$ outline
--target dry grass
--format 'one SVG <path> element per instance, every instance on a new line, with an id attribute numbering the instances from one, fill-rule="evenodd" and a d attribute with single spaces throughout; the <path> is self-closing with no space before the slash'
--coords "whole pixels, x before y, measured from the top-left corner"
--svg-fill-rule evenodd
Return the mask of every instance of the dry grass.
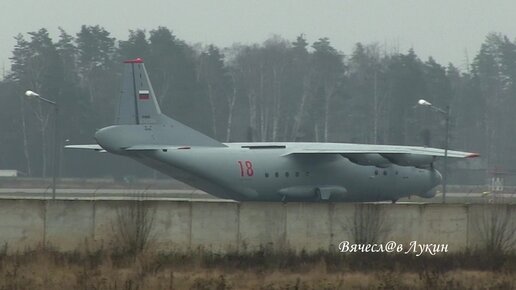
<path id="1" fill-rule="evenodd" d="M 453 255 L 430 259 L 419 259 L 420 267 L 414 266 L 414 259 L 401 256 L 386 256 L 373 259 L 369 264 L 363 261 L 359 264 L 356 260 L 372 260 L 369 256 L 346 256 L 333 260 L 329 260 L 330 255 L 341 255 L 337 253 L 299 254 L 281 255 L 272 253 L 266 256 L 261 253 L 227 256 L 205 253 L 177 254 L 143 253 L 133 256 L 114 251 L 99 250 L 85 253 L 66 253 L 45 249 L 41 249 L 10 255 L 5 254 L 0 255 L 0 289 L 172 289 L 348 289 L 516 289 L 516 264 L 514 256 L 506 256 L 503 265 L 497 265 L 497 269 L 486 269 L 484 265 L 471 265 L 471 258 L 474 254 Z"/>

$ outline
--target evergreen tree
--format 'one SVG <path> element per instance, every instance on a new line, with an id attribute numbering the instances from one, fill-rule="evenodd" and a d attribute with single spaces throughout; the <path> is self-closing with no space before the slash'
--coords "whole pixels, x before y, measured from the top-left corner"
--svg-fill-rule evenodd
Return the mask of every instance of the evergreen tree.
<path id="1" fill-rule="evenodd" d="M 11 58 L 13 64 L 11 70 L 8 80 L 15 82 L 22 95 L 24 90 L 30 89 L 49 99 L 58 100 L 60 93 L 60 85 L 63 80 L 63 73 L 61 69 L 61 63 L 56 46 L 52 41 L 46 29 L 41 29 L 35 32 L 29 32 L 30 41 L 25 40 L 21 34 L 16 37 L 17 42 Z M 53 109 L 47 105 L 35 100 L 28 102 L 22 101 L 21 120 L 24 143 L 25 158 L 32 160 L 27 162 L 28 166 L 27 170 L 29 174 L 40 174 L 45 177 L 52 163 L 48 161 L 51 155 L 52 135 L 51 120 L 55 117 L 53 113 Z M 39 164 L 37 173 L 29 164 Z M 38 149 L 41 154 L 33 155 L 29 155 L 29 152 L 37 152 Z M 36 126 L 31 126 L 32 123 L 36 123 Z"/>
<path id="2" fill-rule="evenodd" d="M 292 108 L 290 115 L 292 119 L 290 134 L 285 133 L 289 141 L 296 141 L 305 138 L 306 131 L 311 130 L 311 126 L 309 126 L 309 122 L 306 122 L 309 109 L 309 98 L 312 94 L 310 87 L 311 74 L 313 72 L 310 64 L 311 60 L 311 56 L 307 49 L 308 43 L 303 35 L 299 35 L 293 43 L 291 48 L 292 60 L 291 68 L 287 77 L 287 97 L 286 102 L 289 103 L 285 106 Z M 302 125 L 304 129 L 302 131 Z"/>
<path id="3" fill-rule="evenodd" d="M 426 86 L 423 75 L 423 64 L 411 48 L 407 54 L 400 54 L 392 56 L 389 61 L 387 76 L 388 80 L 387 102 L 390 114 L 388 117 L 389 134 L 386 142 L 396 144 L 410 145 L 417 142 L 415 136 L 419 135 L 419 129 L 414 119 L 415 115 L 414 104 L 426 95 Z"/>
<path id="4" fill-rule="evenodd" d="M 129 30 L 129 36 L 128 40 L 123 40 L 119 42 L 119 47 L 118 51 L 119 57 L 119 63 L 129 59 L 134 59 L 139 57 L 145 60 L 150 54 L 149 41 L 148 43 L 146 32 L 143 30 L 138 29 L 138 30 Z"/>
<path id="5" fill-rule="evenodd" d="M 321 38 L 311 46 L 314 50 L 311 64 L 313 68 L 312 86 L 315 94 L 312 100 L 314 103 L 314 107 L 319 109 L 314 111 L 313 117 L 314 119 L 314 136 L 316 141 L 328 142 L 329 138 L 330 124 L 331 114 L 336 110 L 330 110 L 332 103 L 337 96 L 342 97 L 342 92 L 344 80 L 344 74 L 346 69 L 343 60 L 343 56 L 335 48 L 331 46 L 328 38 Z"/>
<path id="6" fill-rule="evenodd" d="M 92 104 L 93 112 L 96 116 L 92 116 L 96 121 L 97 127 L 105 126 L 112 123 L 115 110 L 116 97 L 119 91 L 120 75 L 115 67 L 114 56 L 115 58 L 115 38 L 111 37 L 109 32 L 99 26 L 87 26 L 83 25 L 76 39 L 78 55 L 78 68 L 81 80 L 81 87 L 85 88 L 88 93 L 90 103 Z"/>
<path id="7" fill-rule="evenodd" d="M 164 113 L 172 116 L 182 122 L 190 125 L 194 128 L 210 135 L 210 129 L 209 119 L 199 118 L 209 112 L 205 100 L 202 96 L 202 89 L 198 82 L 195 64 L 195 54 L 193 50 L 182 41 L 177 39 L 168 28 L 160 27 L 150 31 L 149 43 L 149 57 L 147 61 L 147 67 L 149 67 L 149 74 L 153 81 L 153 85 L 156 91 L 161 107 Z"/>

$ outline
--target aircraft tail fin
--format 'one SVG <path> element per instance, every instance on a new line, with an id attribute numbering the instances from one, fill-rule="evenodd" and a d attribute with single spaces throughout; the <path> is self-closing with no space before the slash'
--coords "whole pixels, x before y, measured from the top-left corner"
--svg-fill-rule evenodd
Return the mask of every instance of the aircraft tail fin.
<path id="1" fill-rule="evenodd" d="M 185 145 L 200 146 L 226 146 L 212 138 L 201 133 L 161 113 L 159 105 L 144 65 L 143 59 L 137 58 L 130 60 L 124 61 L 124 68 L 121 93 L 119 99 L 115 120 L 115 127 L 126 127 L 125 131 L 130 127 L 145 127 L 146 131 L 151 132 L 152 138 L 147 138 L 135 144 Z"/>
<path id="2" fill-rule="evenodd" d="M 115 119 L 115 124 L 121 125 L 144 124 L 151 124 L 158 123 L 161 112 L 143 62 L 141 58 L 125 61 L 122 85 L 122 89 L 119 100 L 117 113 Z"/>

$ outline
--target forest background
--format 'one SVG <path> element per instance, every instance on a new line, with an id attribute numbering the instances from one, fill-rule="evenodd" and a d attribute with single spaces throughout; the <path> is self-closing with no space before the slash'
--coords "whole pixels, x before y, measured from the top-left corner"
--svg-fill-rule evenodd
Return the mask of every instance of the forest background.
<path id="1" fill-rule="evenodd" d="M 177 120 L 221 141 L 301 141 L 412 145 L 444 147 L 444 117 L 437 112 L 415 105 L 419 99 L 425 99 L 441 108 L 450 107 L 450 149 L 481 153 L 481 159 L 451 163 L 451 182 L 463 184 L 485 184 L 486 178 L 494 174 L 512 175 L 516 168 L 516 126 L 514 122 L 516 103 L 516 42 L 499 33 L 488 34 L 478 53 L 461 69 L 451 63 L 439 64 L 431 57 L 422 61 L 413 49 L 403 52 L 385 48 L 376 43 L 367 44 L 357 43 L 352 52 L 344 53 L 333 47 L 330 39 L 323 37 L 309 44 L 303 35 L 291 40 L 276 35 L 260 43 L 221 48 L 213 45 L 193 44 L 177 38 L 169 28 L 161 27 L 151 30 L 131 30 L 126 40 L 115 39 L 104 27 L 83 25 L 75 36 L 61 29 L 57 39 L 52 39 L 46 29 L 17 35 L 11 58 L 10 70 L 5 72 L 0 83 L 0 169 L 18 169 L 29 177 L 51 177 L 53 134 L 53 108 L 36 100 L 27 99 L 23 93 L 29 89 L 59 104 L 58 126 L 60 144 L 92 144 L 94 131 L 112 123 L 119 92 L 123 60 L 140 57 L 144 60 L 162 111 Z M 120 177 L 124 176 L 151 177 L 156 173 L 132 161 L 109 155 L 60 150 L 60 175 L 66 177 Z"/>

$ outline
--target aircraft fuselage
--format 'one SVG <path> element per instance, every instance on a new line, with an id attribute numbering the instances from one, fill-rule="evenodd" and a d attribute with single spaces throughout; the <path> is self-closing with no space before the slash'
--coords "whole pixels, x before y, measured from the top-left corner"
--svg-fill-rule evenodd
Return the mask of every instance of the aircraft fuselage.
<path id="1" fill-rule="evenodd" d="M 432 197 L 435 193 L 430 191 L 441 182 L 441 175 L 434 169 L 427 169 L 408 166 L 391 165 L 384 168 L 356 164 L 339 154 L 312 154 L 305 156 L 291 156 L 287 155 L 290 146 L 300 146 L 309 147 L 318 143 L 267 143 L 266 148 L 250 149 L 249 146 L 255 146 L 260 143 L 225 143 L 226 147 L 185 147 L 178 149 L 146 151 L 130 153 L 129 156 L 142 163 L 175 178 L 218 197 L 244 201 L 317 201 L 321 200 L 336 201 L 369 201 L 396 200 L 402 197 L 413 195 Z"/>
<path id="2" fill-rule="evenodd" d="M 475 153 L 414 146 L 335 143 L 303 143 L 299 142 L 271 143 L 256 142 L 250 143 L 222 143 L 163 114 L 160 108 L 142 59 L 125 60 L 122 84 L 114 125 L 100 129 L 94 134 L 98 144 L 67 145 L 66 148 L 105 151 L 126 156 L 217 197 L 245 201 L 395 201 L 400 198 L 412 195 L 432 197 L 436 194 L 434 188 L 441 182 L 441 175 L 432 167 L 436 158 L 470 158 L 480 156 Z"/>

